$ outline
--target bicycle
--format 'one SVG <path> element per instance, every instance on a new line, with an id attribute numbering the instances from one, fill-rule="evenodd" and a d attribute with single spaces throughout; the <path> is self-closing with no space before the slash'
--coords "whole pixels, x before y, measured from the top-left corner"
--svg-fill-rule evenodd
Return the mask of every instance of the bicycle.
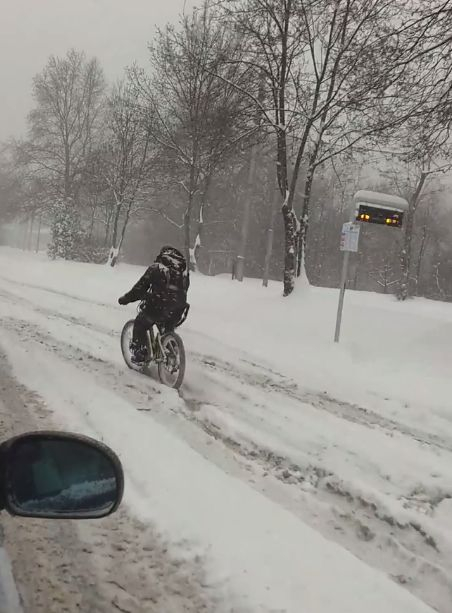
<path id="1" fill-rule="evenodd" d="M 130 369 L 150 375 L 150 367 L 154 362 L 157 366 L 159 379 L 164 384 L 175 389 L 179 389 L 184 379 L 186 361 L 184 344 L 181 338 L 174 330 L 186 320 L 190 306 L 188 303 L 178 320 L 172 322 L 160 323 L 149 320 L 149 327 L 146 332 L 147 342 L 147 360 L 142 364 L 138 365 L 131 361 L 132 341 L 134 320 L 127 321 L 122 330 L 121 337 L 121 349 L 125 363 Z"/>

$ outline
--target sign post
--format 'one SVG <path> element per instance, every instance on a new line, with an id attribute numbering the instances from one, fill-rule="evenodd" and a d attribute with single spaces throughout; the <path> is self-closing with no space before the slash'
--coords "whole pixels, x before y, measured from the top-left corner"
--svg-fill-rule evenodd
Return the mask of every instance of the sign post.
<path id="1" fill-rule="evenodd" d="M 343 306 L 348 275 L 349 253 L 358 251 L 360 223 L 379 224 L 386 227 L 401 228 L 403 224 L 403 216 L 409 209 L 409 205 L 406 199 L 388 194 L 366 190 L 360 190 L 354 194 L 353 201 L 356 208 L 353 218 L 355 222 L 344 223 L 342 228 L 340 248 L 344 253 L 343 266 L 342 271 L 334 341 L 339 343 Z"/>
<path id="2" fill-rule="evenodd" d="M 348 222 L 343 224 L 341 233 L 340 250 L 344 252 L 343 264 L 340 285 L 340 290 L 335 331 L 334 342 L 339 343 L 340 335 L 343 307 L 346 287 L 348 274 L 349 258 L 351 252 L 357 252 L 359 243 L 360 226 L 352 222 Z"/>

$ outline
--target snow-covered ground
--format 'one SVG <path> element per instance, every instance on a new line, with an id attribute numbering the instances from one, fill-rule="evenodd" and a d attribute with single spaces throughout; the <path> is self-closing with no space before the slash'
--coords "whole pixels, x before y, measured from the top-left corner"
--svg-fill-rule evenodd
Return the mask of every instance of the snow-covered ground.
<path id="1" fill-rule="evenodd" d="M 53 422 L 103 439 L 119 453 L 126 471 L 125 505 L 141 522 L 153 524 L 170 539 L 177 554 L 203 560 L 209 587 L 221 599 L 216 611 L 277 611 L 319 613 L 386 612 L 449 611 L 452 597 L 452 414 L 450 371 L 452 360 L 452 305 L 420 300 L 399 304 L 389 296 L 347 292 L 341 345 L 332 344 L 338 292 L 303 286 L 291 298 L 283 300 L 279 283 L 263 289 L 258 281 L 235 284 L 228 278 L 192 277 L 190 317 L 181 330 L 188 356 L 187 378 L 179 394 L 125 368 L 118 343 L 122 324 L 134 314 L 134 307 L 118 307 L 116 298 L 130 288 L 144 269 L 123 265 L 116 268 L 54 261 L 3 247 L 0 251 L 0 291 L 1 343 L 18 379 L 41 396 L 53 413 Z"/>

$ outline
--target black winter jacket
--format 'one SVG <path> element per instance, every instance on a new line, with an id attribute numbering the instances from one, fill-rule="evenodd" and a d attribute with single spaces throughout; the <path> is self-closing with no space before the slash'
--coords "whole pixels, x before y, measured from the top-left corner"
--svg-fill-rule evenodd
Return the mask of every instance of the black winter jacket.
<path id="1" fill-rule="evenodd" d="M 173 312 L 184 308 L 186 304 L 188 285 L 189 285 L 188 276 L 184 276 L 161 263 L 155 263 L 152 264 L 129 292 L 125 294 L 124 299 L 126 303 L 134 302 L 139 300 L 143 302 L 144 309 L 156 309 L 161 311 L 168 310 L 168 312 Z"/>

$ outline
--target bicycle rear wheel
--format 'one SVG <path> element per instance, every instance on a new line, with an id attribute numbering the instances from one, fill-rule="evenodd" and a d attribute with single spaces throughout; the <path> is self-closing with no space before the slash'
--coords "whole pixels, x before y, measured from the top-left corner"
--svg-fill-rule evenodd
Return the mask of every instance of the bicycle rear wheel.
<path id="1" fill-rule="evenodd" d="M 162 337 L 161 342 L 164 352 L 164 359 L 158 363 L 158 373 L 161 382 L 166 385 L 175 389 L 179 389 L 182 384 L 184 378 L 186 362 L 185 351 L 181 337 L 174 332 L 169 332 Z"/>

